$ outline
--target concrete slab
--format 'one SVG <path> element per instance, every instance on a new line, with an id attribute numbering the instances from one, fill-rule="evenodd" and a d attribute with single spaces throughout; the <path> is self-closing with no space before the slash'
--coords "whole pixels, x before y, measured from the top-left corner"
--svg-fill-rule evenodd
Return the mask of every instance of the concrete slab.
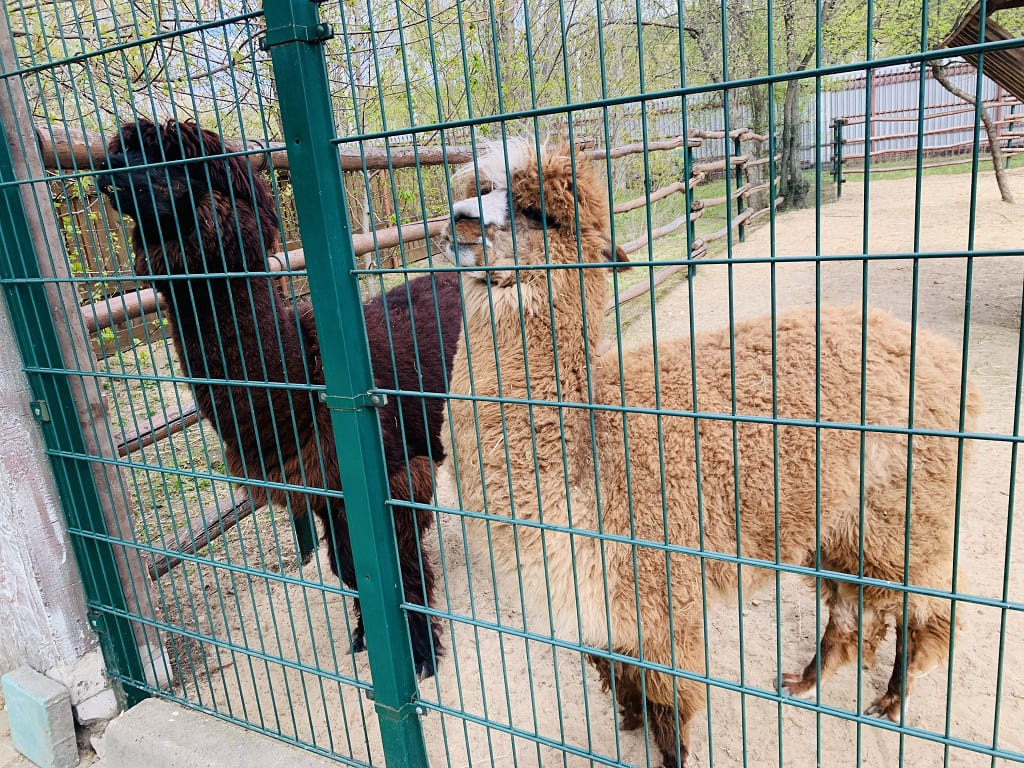
<path id="1" fill-rule="evenodd" d="M 66 687 L 27 666 L 8 673 L 0 679 L 6 704 L 11 736 L 15 749 L 41 768 L 74 768 L 78 763 L 78 752 L 75 727 L 71 707 L 70 695 Z"/>
<path id="2" fill-rule="evenodd" d="M 149 698 L 111 721 L 104 734 L 103 768 L 250 768 L 257 765 L 261 768 L 294 768 L 297 764 L 307 768 L 338 768 L 336 762 L 243 728 L 160 699 Z"/>
<path id="3" fill-rule="evenodd" d="M 35 768 L 33 763 L 28 760 L 15 749 L 10 733 L 8 712 L 4 698 L 0 692 L 0 768 Z M 79 768 L 105 768 L 104 764 L 97 757 L 91 748 L 79 746 Z"/>

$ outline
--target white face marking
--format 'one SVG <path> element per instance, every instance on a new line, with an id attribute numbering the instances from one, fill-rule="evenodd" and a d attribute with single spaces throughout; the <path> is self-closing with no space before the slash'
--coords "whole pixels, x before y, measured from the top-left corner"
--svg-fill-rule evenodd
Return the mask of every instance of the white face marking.
<path id="1" fill-rule="evenodd" d="M 520 168 L 529 157 L 529 146 L 523 139 L 510 139 L 504 147 L 498 142 L 484 145 L 475 166 L 471 164 L 464 167 L 456 176 L 456 180 L 477 177 L 479 186 L 488 190 L 485 194 L 471 196 L 452 205 L 452 213 L 457 227 L 447 229 L 445 235 L 449 242 L 445 250 L 448 257 L 455 264 L 468 267 L 475 266 L 481 246 L 487 252 L 493 252 L 494 243 L 483 235 L 482 230 L 491 227 L 501 230 L 507 229 L 510 222 L 508 187 L 508 168 Z M 459 237 L 459 220 L 474 223 L 463 227 L 467 232 L 464 239 Z M 475 184 L 469 184 L 470 191 L 474 191 Z M 480 277 L 485 273 L 468 273 Z"/>
<path id="2" fill-rule="evenodd" d="M 507 192 L 503 189 L 495 189 L 480 197 L 471 197 L 455 203 L 452 208 L 455 219 L 464 218 L 481 220 L 483 226 L 495 226 L 499 228 L 504 228 L 508 222 Z"/>

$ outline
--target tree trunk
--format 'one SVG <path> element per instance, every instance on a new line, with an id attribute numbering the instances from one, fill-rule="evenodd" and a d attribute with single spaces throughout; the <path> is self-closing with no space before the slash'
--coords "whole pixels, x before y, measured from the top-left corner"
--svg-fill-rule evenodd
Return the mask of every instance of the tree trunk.
<path id="1" fill-rule="evenodd" d="M 1012 203 L 1014 199 L 1007 180 L 997 130 L 983 102 L 980 107 L 980 116 L 987 134 L 990 153 L 997 183 L 1003 202 Z M 972 106 L 976 106 L 976 102 L 974 97 L 952 84 L 946 74 L 944 66 L 936 62 L 930 62 L 929 65 L 936 80 L 949 92 Z"/>
<path id="2" fill-rule="evenodd" d="M 800 88 L 800 80 L 787 81 L 784 101 L 781 158 L 780 195 L 784 198 L 787 207 L 800 208 L 807 206 L 807 197 L 810 185 L 804 178 L 800 162 L 800 144 L 799 140 L 800 114 L 799 104 Z"/>

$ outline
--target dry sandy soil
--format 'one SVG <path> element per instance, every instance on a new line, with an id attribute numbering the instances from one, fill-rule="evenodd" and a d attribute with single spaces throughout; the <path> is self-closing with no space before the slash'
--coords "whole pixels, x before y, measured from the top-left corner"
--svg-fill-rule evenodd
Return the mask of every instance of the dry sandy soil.
<path id="1" fill-rule="evenodd" d="M 513 591 L 495 585 L 487 558 L 467 545 L 457 514 L 445 514 L 428 549 L 443 560 L 448 575 L 437 607 L 469 619 L 446 629 L 445 650 L 436 678 L 423 683 L 422 697 L 470 718 L 430 711 L 422 720 L 431 766 L 578 766 L 595 764 L 572 751 L 606 755 L 605 764 L 659 765 L 641 732 L 618 732 L 613 705 L 579 655 L 492 630 L 496 622 L 519 631 L 525 626 Z M 168 644 L 173 657 L 189 656 L 202 665 L 180 677 L 188 697 L 283 735 L 358 760 L 384 764 L 371 702 L 351 686 L 294 669 L 294 664 L 327 668 L 335 678 L 370 680 L 367 656 L 348 654 L 346 601 L 311 587 L 238 576 L 228 579 L 221 570 L 220 587 L 229 597 L 219 602 L 211 572 L 202 575 L 212 612 L 194 616 L 192 628 L 259 649 L 266 657 L 254 659 L 208 646 Z M 881 766 L 940 766 L 944 758 L 943 744 L 830 715 L 821 715 L 773 700 L 778 657 L 784 671 L 798 671 L 811 657 L 828 613 L 816 610 L 813 586 L 795 576 L 782 577 L 778 605 L 774 591 L 745 596 L 742 604 L 714 606 L 709 612 L 710 675 L 757 689 L 761 696 L 712 687 L 709 712 L 694 721 L 690 765 Z M 1008 442 L 977 441 L 963 496 L 960 562 L 970 581 L 960 587 L 971 594 L 1016 602 L 1015 612 L 961 602 L 956 610 L 962 623 L 949 668 L 938 668 L 921 681 L 907 709 L 907 726 L 991 748 L 998 717 L 998 747 L 1024 754 L 1024 538 L 1020 532 L 1020 502 L 1011 510 L 1011 451 Z M 979 431 L 1005 435 L 1013 432 L 1024 254 L 974 258 L 970 296 L 966 297 L 966 259 L 924 259 L 918 266 L 918 312 L 921 326 L 962 340 L 965 306 L 970 306 L 969 372 L 986 400 Z M 869 220 L 867 251 L 872 254 L 905 253 L 914 249 L 914 181 L 874 181 L 866 207 L 861 184 L 849 183 L 841 200 L 823 207 L 817 222 L 814 210 L 787 213 L 776 220 L 775 255 L 813 256 L 818 231 L 821 254 L 863 254 L 863 221 Z M 702 265 L 693 282 L 693 314 L 698 330 L 727 323 L 731 298 L 737 319 L 769 310 L 771 270 L 768 264 L 740 263 L 733 267 Z M 840 305 L 859 301 L 865 284 L 870 303 L 909 318 L 914 271 L 910 260 L 849 261 L 821 264 L 821 298 Z M 927 176 L 922 195 L 920 252 L 954 252 L 968 248 L 970 176 Z M 973 247 L 979 250 L 1022 249 L 1021 205 L 1001 204 L 990 176 L 980 179 Z M 852 664 L 822 687 L 823 704 L 856 714 L 886 686 L 894 649 L 891 631 L 876 667 L 859 674 Z M 775 296 L 778 308 L 815 302 L 815 264 L 798 262 L 777 266 Z M 656 314 L 660 340 L 687 331 L 691 309 L 689 286 L 681 280 L 659 291 Z M 772 231 L 764 224 L 732 251 L 737 259 L 769 256 Z M 990 756 L 954 745 L 946 756 L 951 766 L 988 766 Z M 650 333 L 650 318 L 634 316 L 623 334 L 630 345 Z M 442 472 L 438 499 L 442 507 L 457 508 L 450 476 Z M 302 575 L 314 582 L 329 576 L 321 551 L 322 573 L 314 562 Z M 1024 201 L 1024 172 L 1012 173 L 1016 199 Z M 181 568 L 163 584 L 196 580 Z M 224 552 L 234 559 L 242 555 L 236 536 Z M 1018 517 L 1016 536 L 1008 534 L 1010 515 Z M 541 735 L 543 746 L 514 732 Z M 543 622 L 530 618 L 529 629 L 542 632 Z M 490 730 L 479 724 L 484 718 L 498 725 Z"/>

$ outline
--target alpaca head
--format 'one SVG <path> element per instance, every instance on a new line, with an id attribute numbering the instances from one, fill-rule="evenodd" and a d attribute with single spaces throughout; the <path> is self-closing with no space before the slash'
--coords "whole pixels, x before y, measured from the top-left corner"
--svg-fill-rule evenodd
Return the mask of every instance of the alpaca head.
<path id="1" fill-rule="evenodd" d="M 252 169 L 246 156 L 222 157 L 229 152 L 219 135 L 190 121 L 169 120 L 159 125 L 145 119 L 124 125 L 108 145 L 108 157 L 96 184 L 120 213 L 134 220 L 135 269 L 139 274 L 220 272 L 263 268 L 264 252 L 278 241 L 279 225 L 274 200 L 264 180 Z M 200 231 L 198 247 L 185 247 L 205 225 L 222 241 L 230 237 L 253 241 L 247 248 L 227 248 L 204 240 Z M 152 265 L 149 254 L 155 249 L 164 251 L 161 266 Z M 181 247 L 166 248 L 173 243 Z"/>
<path id="2" fill-rule="evenodd" d="M 455 175 L 456 191 L 462 198 L 452 206 L 452 221 L 442 234 L 447 255 L 456 265 L 466 267 L 504 267 L 530 265 L 629 262 L 621 248 L 612 249 L 609 234 L 610 215 L 607 199 L 607 184 L 591 162 L 574 154 L 570 146 L 560 143 L 543 143 L 538 150 L 534 142 L 516 138 L 504 144 L 497 143 L 487 146 L 475 162 L 464 167 Z M 516 270 L 489 269 L 467 274 L 496 286 L 510 286 L 516 282 Z M 519 276 L 520 284 L 544 278 L 544 270 L 523 270 Z"/>

